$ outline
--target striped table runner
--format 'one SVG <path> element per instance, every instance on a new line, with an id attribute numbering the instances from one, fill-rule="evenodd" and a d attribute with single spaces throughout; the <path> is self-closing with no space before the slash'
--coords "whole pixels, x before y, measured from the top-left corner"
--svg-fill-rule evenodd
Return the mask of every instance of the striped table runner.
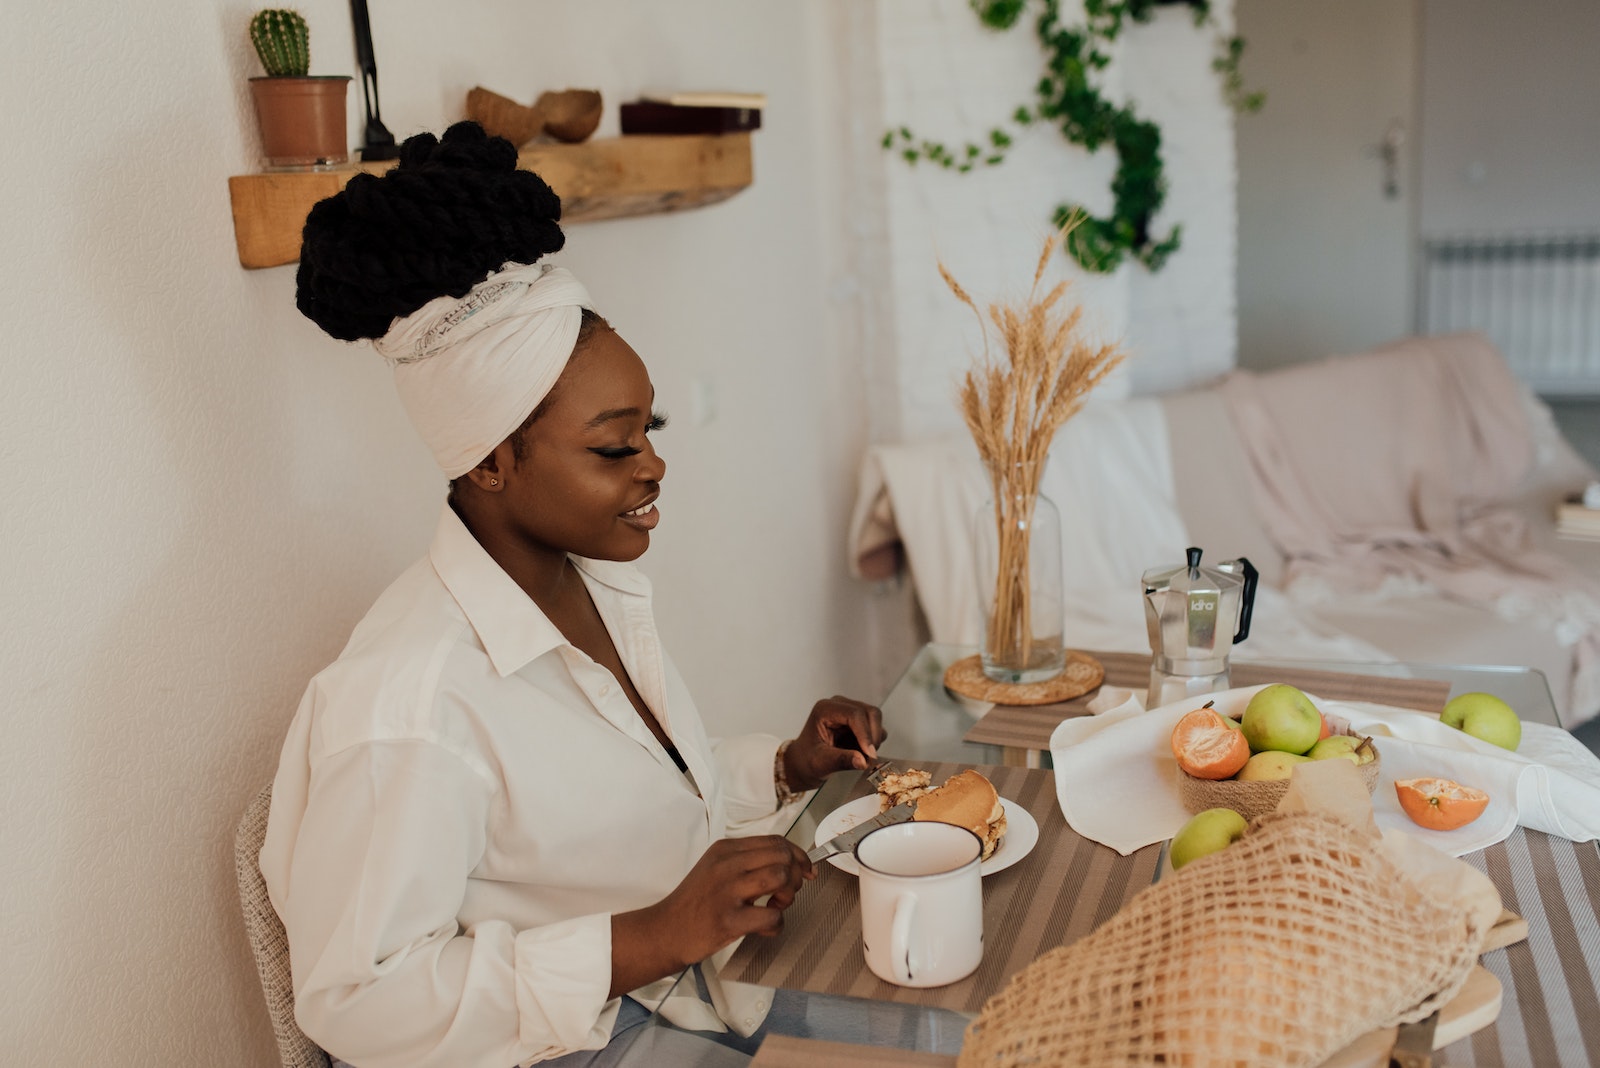
<path id="1" fill-rule="evenodd" d="M 1287 683 L 1328 700 L 1366 701 L 1438 713 L 1449 698 L 1451 683 L 1437 680 L 1356 675 L 1331 671 L 1265 666 L 1236 661 L 1230 669 L 1230 683 L 1236 687 L 1276 682 Z M 1087 713 L 1087 704 L 1099 690 L 1070 701 L 1040 706 L 994 706 L 966 732 L 964 741 L 1019 749 L 1048 750 L 1050 736 L 1062 720 Z M 1090 651 L 1105 667 L 1104 685 L 1144 692 L 1150 683 L 1150 654 Z"/>
<path id="2" fill-rule="evenodd" d="M 1518 827 L 1507 840 L 1462 858 L 1486 873 L 1499 889 L 1504 906 L 1528 920 L 1529 939 L 1485 954 L 1481 961 L 1503 984 L 1503 1005 L 1495 1023 L 1437 1053 L 1434 1063 L 1455 1068 L 1585 1068 L 1600 1064 L 1600 899 L 1600 851 L 1594 842 L 1577 843 Z"/>
<path id="3" fill-rule="evenodd" d="M 984 878 L 985 955 L 977 971 L 966 979 L 938 989 L 913 989 L 883 982 L 867 969 L 863 954 L 856 877 L 823 862 L 817 880 L 803 890 L 785 914 L 783 933 L 771 938 L 746 938 L 723 970 L 723 977 L 748 983 L 974 1013 L 1018 971 L 1048 949 L 1083 937 L 1118 911 L 1126 901 L 1153 881 L 1160 849 L 1153 845 L 1126 857 L 1078 835 L 1067 824 L 1056 801 L 1053 771 L 981 765 L 978 769 L 993 781 L 1001 796 L 1026 808 L 1039 824 L 1039 840 L 1028 856 L 1014 865 Z M 919 762 L 938 782 L 969 765 Z M 873 791 L 863 779 L 851 793 L 848 801 Z"/>

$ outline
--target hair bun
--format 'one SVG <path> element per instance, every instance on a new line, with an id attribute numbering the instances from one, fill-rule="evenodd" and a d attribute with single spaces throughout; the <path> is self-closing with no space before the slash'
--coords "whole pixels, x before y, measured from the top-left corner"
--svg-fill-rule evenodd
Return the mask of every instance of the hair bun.
<path id="1" fill-rule="evenodd" d="M 304 228 L 297 280 L 296 306 L 326 332 L 345 341 L 381 337 L 396 319 L 443 295 L 460 297 L 506 262 L 531 263 L 563 247 L 559 198 L 536 173 L 517 169 L 517 149 L 502 137 L 488 137 L 477 123 L 461 122 L 448 128 L 441 139 L 427 132 L 407 138 L 401 146 L 399 164 L 380 177 L 364 174 L 353 177 L 343 191 L 314 205 Z"/>
<path id="2" fill-rule="evenodd" d="M 505 172 L 516 171 L 517 149 L 504 137 L 489 137 L 481 126 L 475 122 L 463 121 L 448 127 L 441 140 L 426 132 L 409 138 L 401 145 L 398 166 L 402 169 L 414 169 L 432 164 L 447 167 Z"/>

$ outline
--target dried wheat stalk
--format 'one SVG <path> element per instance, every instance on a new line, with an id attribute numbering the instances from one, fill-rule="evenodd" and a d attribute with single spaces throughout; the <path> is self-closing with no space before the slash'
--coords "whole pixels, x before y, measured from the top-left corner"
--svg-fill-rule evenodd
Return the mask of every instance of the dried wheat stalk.
<path id="1" fill-rule="evenodd" d="M 1031 610 L 1028 566 L 1030 533 L 1040 479 L 1053 437 L 1061 426 L 1082 407 L 1086 397 L 1127 355 L 1117 344 L 1095 344 L 1080 336 L 1083 308 L 1063 301 L 1070 283 L 1062 280 L 1041 297 L 1039 293 L 1045 269 L 1058 245 L 1075 225 L 1071 222 L 1044 242 L 1027 298 L 1013 304 L 991 303 L 985 314 L 941 262 L 938 271 L 954 295 L 978 316 L 985 346 L 983 356 L 965 375 L 959 391 L 959 406 L 992 481 L 999 542 L 998 579 L 985 640 L 991 655 L 1015 648 L 1025 666 L 1032 656 Z M 1005 358 L 992 358 L 990 344 L 991 325 Z"/>

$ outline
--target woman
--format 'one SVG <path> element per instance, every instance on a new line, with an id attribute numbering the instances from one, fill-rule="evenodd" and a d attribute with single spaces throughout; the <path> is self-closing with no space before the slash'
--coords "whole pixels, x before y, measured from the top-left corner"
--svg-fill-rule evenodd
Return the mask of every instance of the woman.
<path id="1" fill-rule="evenodd" d="M 819 702 L 791 742 L 760 735 L 712 742 L 655 632 L 648 582 L 629 564 L 647 549 L 665 469 L 648 436 L 663 425 L 643 362 L 589 305 L 586 291 L 567 271 L 535 263 L 562 246 L 558 199 L 537 176 L 516 169 L 514 148 L 467 123 L 405 142 L 398 167 L 382 178 L 357 177 L 307 218 L 296 303 L 333 337 L 369 340 L 391 362 L 407 412 L 452 482 L 431 549 L 375 602 L 337 661 L 314 678 L 288 731 L 260 866 L 291 943 L 298 1021 L 313 1041 L 359 1067 L 442 1065 L 504 1068 L 605 1046 L 615 1030 L 643 1017 L 685 966 L 707 960 L 748 934 L 771 934 L 813 868 L 799 849 L 779 836 L 749 832 L 784 825 L 793 805 L 835 770 L 866 767 L 884 736 L 877 708 L 840 697 Z M 767 1009 L 760 992 L 721 985 L 714 966 L 702 969 L 707 1005 L 689 991 L 661 1010 L 689 1027 L 751 1031 Z"/>

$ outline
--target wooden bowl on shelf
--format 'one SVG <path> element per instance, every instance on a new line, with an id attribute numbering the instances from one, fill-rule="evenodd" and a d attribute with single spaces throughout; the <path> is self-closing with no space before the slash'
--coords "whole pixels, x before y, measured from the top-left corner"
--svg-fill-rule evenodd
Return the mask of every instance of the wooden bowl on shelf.
<path id="1" fill-rule="evenodd" d="M 469 91 L 466 106 L 467 118 L 479 124 L 488 135 L 503 137 L 518 147 L 538 136 L 545 127 L 545 118 L 539 106 L 528 106 L 479 86 Z"/>
<path id="2" fill-rule="evenodd" d="M 544 132 L 556 140 L 569 143 L 582 142 L 592 135 L 598 127 L 603 111 L 601 94 L 597 91 L 570 89 L 558 92 L 546 92 L 540 95 L 535 105 L 544 116 Z"/>

